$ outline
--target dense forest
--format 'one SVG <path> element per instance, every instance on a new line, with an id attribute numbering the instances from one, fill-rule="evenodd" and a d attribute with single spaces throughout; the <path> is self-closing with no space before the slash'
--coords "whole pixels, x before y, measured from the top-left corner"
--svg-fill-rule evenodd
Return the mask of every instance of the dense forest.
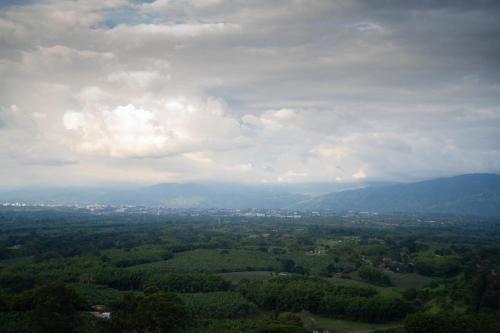
<path id="1" fill-rule="evenodd" d="M 384 215 L 353 214 L 295 219 L 263 217 L 131 214 L 96 214 L 84 209 L 68 208 L 0 207 L 0 333 L 51 332 L 179 332 L 192 333 L 257 332 L 261 333 L 329 331 L 334 332 L 499 332 L 500 327 L 500 220 L 448 216 Z"/>

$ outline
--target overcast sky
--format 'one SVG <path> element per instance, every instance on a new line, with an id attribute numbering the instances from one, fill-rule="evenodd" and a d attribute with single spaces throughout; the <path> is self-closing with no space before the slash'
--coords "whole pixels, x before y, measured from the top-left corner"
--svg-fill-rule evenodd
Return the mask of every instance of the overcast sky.
<path id="1" fill-rule="evenodd" d="M 0 187 L 35 185 L 68 185 L 213 180 L 259 182 L 353 181 L 357 179 L 407 181 L 474 172 L 500 172 L 500 1 L 456 1 L 186 0 L 129 1 L 125 0 L 37 1 L 0 1 Z"/>

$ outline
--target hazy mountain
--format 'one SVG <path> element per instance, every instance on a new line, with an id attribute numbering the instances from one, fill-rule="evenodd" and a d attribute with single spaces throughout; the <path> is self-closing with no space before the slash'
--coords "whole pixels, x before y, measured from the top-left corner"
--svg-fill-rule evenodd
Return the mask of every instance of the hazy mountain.
<path id="1" fill-rule="evenodd" d="M 362 189 L 348 190 L 319 196 L 301 203 L 296 206 L 305 209 L 330 209 L 342 211 L 350 210 L 357 211 L 402 212 L 439 213 L 466 214 L 483 215 L 487 216 L 500 215 L 500 176 L 492 174 L 470 174 L 453 177 L 437 179 L 407 184 L 400 184 L 378 187 L 367 187 Z"/>
<path id="2" fill-rule="evenodd" d="M 181 184 L 171 183 L 160 184 L 131 191 L 118 195 L 113 198 L 114 203 L 121 203 L 137 205 L 156 206 L 171 207 L 176 208 L 180 207 L 207 208 L 276 208 L 289 206 L 299 201 L 310 198 L 310 196 L 291 192 L 277 188 L 244 185 L 238 184 L 210 183 L 183 183 Z"/>
<path id="3" fill-rule="evenodd" d="M 500 215 L 500 176 L 491 174 L 471 174 L 454 177 L 437 179 L 408 184 L 392 183 L 335 183 L 256 184 L 216 183 L 166 183 L 142 187 L 116 187 L 88 188 L 84 187 L 62 188 L 30 188 L 0 191 L 0 202 L 24 202 L 30 204 L 46 204 L 79 205 L 92 204 L 158 206 L 176 208 L 289 208 L 315 210 L 330 209 L 340 211 L 414 212 L 427 213 L 443 213 L 489 215 Z"/>
<path id="4" fill-rule="evenodd" d="M 143 187 L 105 187 L 101 188 L 83 187 L 57 188 L 28 188 L 0 191 L 0 202 L 24 202 L 30 204 L 47 204 L 78 205 L 93 204 L 158 206 L 178 208 L 286 208 L 318 195 L 325 194 L 329 192 L 363 187 L 367 185 L 360 183 L 307 183 L 285 184 L 261 184 L 253 185 L 229 183 L 217 183 L 166 183 Z"/>

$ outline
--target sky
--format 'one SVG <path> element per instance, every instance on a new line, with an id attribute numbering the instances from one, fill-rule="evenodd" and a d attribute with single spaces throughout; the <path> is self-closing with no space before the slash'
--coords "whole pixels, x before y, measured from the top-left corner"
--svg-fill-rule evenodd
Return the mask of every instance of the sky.
<path id="1" fill-rule="evenodd" d="M 34 1 L 0 1 L 0 187 L 41 185 L 64 186 L 126 183 L 151 184 L 163 182 L 220 181 L 260 183 L 379 180 L 410 181 L 477 172 L 500 173 L 500 1 L 467 1 L 203 0 L 171 0 L 141 1 L 113 0 Z"/>

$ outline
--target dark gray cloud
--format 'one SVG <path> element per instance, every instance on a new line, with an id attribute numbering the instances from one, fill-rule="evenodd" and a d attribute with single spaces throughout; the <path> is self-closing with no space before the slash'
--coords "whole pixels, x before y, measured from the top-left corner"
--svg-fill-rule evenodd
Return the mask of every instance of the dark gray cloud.
<path id="1" fill-rule="evenodd" d="M 0 104 L 0 143 L 1 181 L 13 185 L 23 182 L 64 184 L 126 181 L 149 182 L 176 180 L 301 181 L 367 179 L 408 180 L 471 172 L 500 172 L 500 4 L 496 1 L 284 1 L 167 0 L 145 1 L 66 1 L 48 0 L 40 2 L 17 2 L 4 6 L 0 14 Z"/>

